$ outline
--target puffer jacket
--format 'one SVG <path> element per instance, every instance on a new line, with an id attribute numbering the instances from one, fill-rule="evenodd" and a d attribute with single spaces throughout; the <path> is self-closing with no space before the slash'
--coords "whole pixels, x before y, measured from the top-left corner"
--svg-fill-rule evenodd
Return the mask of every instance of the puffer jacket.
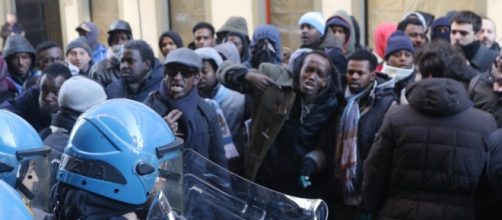
<path id="1" fill-rule="evenodd" d="M 426 79 L 416 83 L 409 88 L 406 95 L 410 105 L 401 105 L 388 112 L 374 144 L 363 167 L 363 181 L 362 190 L 364 202 L 371 213 L 379 219 L 475 219 L 474 212 L 473 195 L 482 173 L 487 157 L 485 143 L 485 139 L 496 127 L 493 117 L 487 113 L 474 108 L 465 90 L 461 84 L 451 79 Z"/>

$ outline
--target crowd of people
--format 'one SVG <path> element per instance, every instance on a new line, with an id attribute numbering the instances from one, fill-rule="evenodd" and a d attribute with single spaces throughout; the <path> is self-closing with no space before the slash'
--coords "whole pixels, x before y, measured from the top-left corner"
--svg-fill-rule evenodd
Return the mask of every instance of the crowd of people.
<path id="1" fill-rule="evenodd" d="M 145 219 L 145 205 L 159 175 L 156 169 L 167 159 L 165 146 L 180 147 L 193 150 L 218 165 L 242 177 L 278 192 L 299 197 L 323 199 L 329 205 L 329 219 L 501 219 L 502 189 L 502 129 L 502 88 L 502 54 L 496 41 L 495 24 L 491 19 L 469 11 L 452 11 L 441 17 L 418 11 L 405 14 L 399 24 L 387 23 L 378 25 L 374 33 L 374 48 L 362 45 L 358 21 L 343 10 L 327 18 L 319 12 L 306 12 L 297 22 L 301 48 L 293 49 L 282 46 L 280 30 L 272 25 L 259 25 L 250 37 L 246 20 L 241 17 L 230 17 L 218 31 L 210 23 L 200 22 L 192 27 L 193 39 L 183 39 L 173 29 L 160 35 L 158 45 L 163 59 L 156 58 L 151 45 L 133 36 L 129 23 L 123 20 L 113 21 L 108 30 L 108 47 L 98 42 L 99 30 L 93 22 L 83 22 L 76 29 L 80 37 L 63 46 L 49 41 L 41 43 L 34 48 L 15 25 L 7 36 L 0 60 L 0 175 L 0 189 L 10 186 L 21 192 L 26 204 L 41 197 L 26 189 L 24 177 L 30 173 L 32 156 L 45 156 L 61 162 L 60 167 L 51 169 L 55 179 L 48 186 L 52 191 L 43 205 L 49 207 L 37 217 L 51 215 L 57 219 L 99 219 L 133 215 Z"/>

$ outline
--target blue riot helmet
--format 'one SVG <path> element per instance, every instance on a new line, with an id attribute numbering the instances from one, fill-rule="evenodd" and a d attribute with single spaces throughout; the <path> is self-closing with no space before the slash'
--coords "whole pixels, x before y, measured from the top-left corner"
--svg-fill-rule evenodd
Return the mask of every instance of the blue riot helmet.
<path id="1" fill-rule="evenodd" d="M 24 220 L 33 219 L 28 209 L 23 202 L 19 194 L 7 183 L 0 179 L 0 219 L 11 219 Z"/>
<path id="2" fill-rule="evenodd" d="M 144 104 L 129 99 L 111 99 L 88 110 L 78 118 L 70 135 L 67 147 L 64 152 L 57 176 L 57 180 L 82 190 L 90 192 L 106 198 L 133 205 L 140 205 L 146 202 L 159 174 L 159 167 L 168 160 L 177 156 L 183 141 L 174 135 L 164 120 L 155 112 Z"/>
<path id="3" fill-rule="evenodd" d="M 34 195 L 31 191 L 31 187 L 26 187 L 25 182 L 27 182 L 35 176 L 28 173 L 30 169 L 29 166 L 34 165 L 33 161 L 38 158 L 42 158 L 51 152 L 49 147 L 44 147 L 42 140 L 33 127 L 23 119 L 14 113 L 4 110 L 0 110 L 0 179 L 4 180 L 6 183 L 22 192 L 27 198 L 32 199 Z M 33 182 L 29 185 L 33 186 Z M 33 166 L 31 170 L 33 172 Z"/>

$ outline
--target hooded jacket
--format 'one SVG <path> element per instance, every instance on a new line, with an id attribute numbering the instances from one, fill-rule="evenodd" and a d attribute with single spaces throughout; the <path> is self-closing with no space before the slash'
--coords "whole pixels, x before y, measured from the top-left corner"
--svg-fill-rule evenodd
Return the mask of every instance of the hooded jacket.
<path id="1" fill-rule="evenodd" d="M 250 61 L 251 62 L 256 59 L 260 59 L 254 56 L 262 55 L 260 53 L 256 53 L 256 51 L 259 51 L 258 45 L 260 41 L 267 39 L 272 45 L 275 52 L 273 58 L 273 60 L 269 60 L 269 62 L 273 61 L 274 64 L 278 64 L 282 63 L 282 45 L 279 30 L 275 26 L 269 25 L 259 25 L 256 29 L 253 35 L 253 38 L 250 46 L 251 50 L 251 54 Z"/>
<path id="2" fill-rule="evenodd" d="M 23 84 L 28 78 L 36 76 L 37 72 L 32 70 L 36 62 L 36 55 L 35 57 L 36 52 L 32 45 L 30 44 L 24 36 L 20 35 L 11 35 L 7 40 L 4 48 L 3 55 L 9 70 L 8 71 L 7 76 L 14 84 L 19 94 L 24 92 Z M 32 63 L 28 74 L 25 79 L 20 79 L 19 77 L 13 76 L 12 70 L 10 68 L 8 61 L 10 57 L 18 53 L 22 53 L 23 52 L 28 53 L 32 59 Z"/>
<path id="3" fill-rule="evenodd" d="M 85 37 L 87 40 L 88 45 L 89 45 L 92 50 L 92 57 L 93 63 L 97 63 L 103 59 L 105 59 L 107 50 L 105 46 L 102 44 L 98 42 L 99 34 L 99 30 L 97 26 L 92 22 L 85 22 L 86 27 L 90 30 L 85 32 L 87 33 Z"/>
<path id="4" fill-rule="evenodd" d="M 227 42 L 228 35 L 235 35 L 241 38 L 242 44 L 242 52 L 240 55 L 241 63 L 244 63 L 250 60 L 250 53 L 249 49 L 250 45 L 250 40 L 248 32 L 246 20 L 242 17 L 236 17 L 234 16 L 227 19 L 227 20 L 220 29 L 216 32 L 217 40 L 221 39 L 223 42 Z"/>
<path id="5" fill-rule="evenodd" d="M 2 56 L 1 54 L 0 57 L 0 103 L 1 103 L 6 100 L 14 97 L 17 96 L 18 92 L 16 88 L 15 84 L 10 77 L 8 77 L 7 65 L 5 61 Z"/>
<path id="6" fill-rule="evenodd" d="M 374 144 L 363 167 L 363 183 L 362 187 L 363 199 L 369 211 L 380 219 L 475 219 L 474 212 L 473 195 L 484 168 L 486 157 L 485 139 L 496 127 L 492 116 L 485 112 L 474 108 L 462 84 L 451 79 L 441 78 L 420 80 L 408 89 L 406 95 L 410 105 L 401 105 L 388 112 Z"/>
<path id="7" fill-rule="evenodd" d="M 334 18 L 339 18 L 346 22 L 349 26 L 350 27 L 348 35 L 348 39 L 343 45 L 344 50 L 346 55 L 350 55 L 351 54 L 355 51 L 356 41 L 354 26 L 351 18 L 346 11 L 342 10 L 338 10 L 334 15 L 327 19 L 327 21 L 329 21 Z"/>

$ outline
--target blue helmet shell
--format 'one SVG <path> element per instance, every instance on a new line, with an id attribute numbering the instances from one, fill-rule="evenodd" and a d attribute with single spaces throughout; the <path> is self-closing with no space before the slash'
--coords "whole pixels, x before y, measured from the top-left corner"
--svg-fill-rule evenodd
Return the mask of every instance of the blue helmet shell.
<path id="1" fill-rule="evenodd" d="M 159 175 L 158 169 L 161 164 L 177 155 L 179 151 L 168 151 L 172 153 L 163 153 L 167 147 L 179 147 L 179 141 L 174 135 L 164 120 L 155 112 L 144 104 L 129 99 L 111 99 L 88 110 L 79 117 L 70 135 L 57 176 L 58 180 L 81 189 L 115 200 L 130 204 L 143 204 L 147 199 Z"/>
<path id="2" fill-rule="evenodd" d="M 0 179 L 4 180 L 8 184 L 14 188 L 16 184 L 16 178 L 20 163 L 25 159 L 29 158 L 20 158 L 17 152 L 34 150 L 43 148 L 43 143 L 40 137 L 33 127 L 21 117 L 11 112 L 4 110 L 0 110 Z"/>
<path id="3" fill-rule="evenodd" d="M 0 180 L 0 219 L 9 219 L 24 220 L 33 219 L 33 217 L 28 209 L 15 189 L 8 184 L 2 180 Z"/>

